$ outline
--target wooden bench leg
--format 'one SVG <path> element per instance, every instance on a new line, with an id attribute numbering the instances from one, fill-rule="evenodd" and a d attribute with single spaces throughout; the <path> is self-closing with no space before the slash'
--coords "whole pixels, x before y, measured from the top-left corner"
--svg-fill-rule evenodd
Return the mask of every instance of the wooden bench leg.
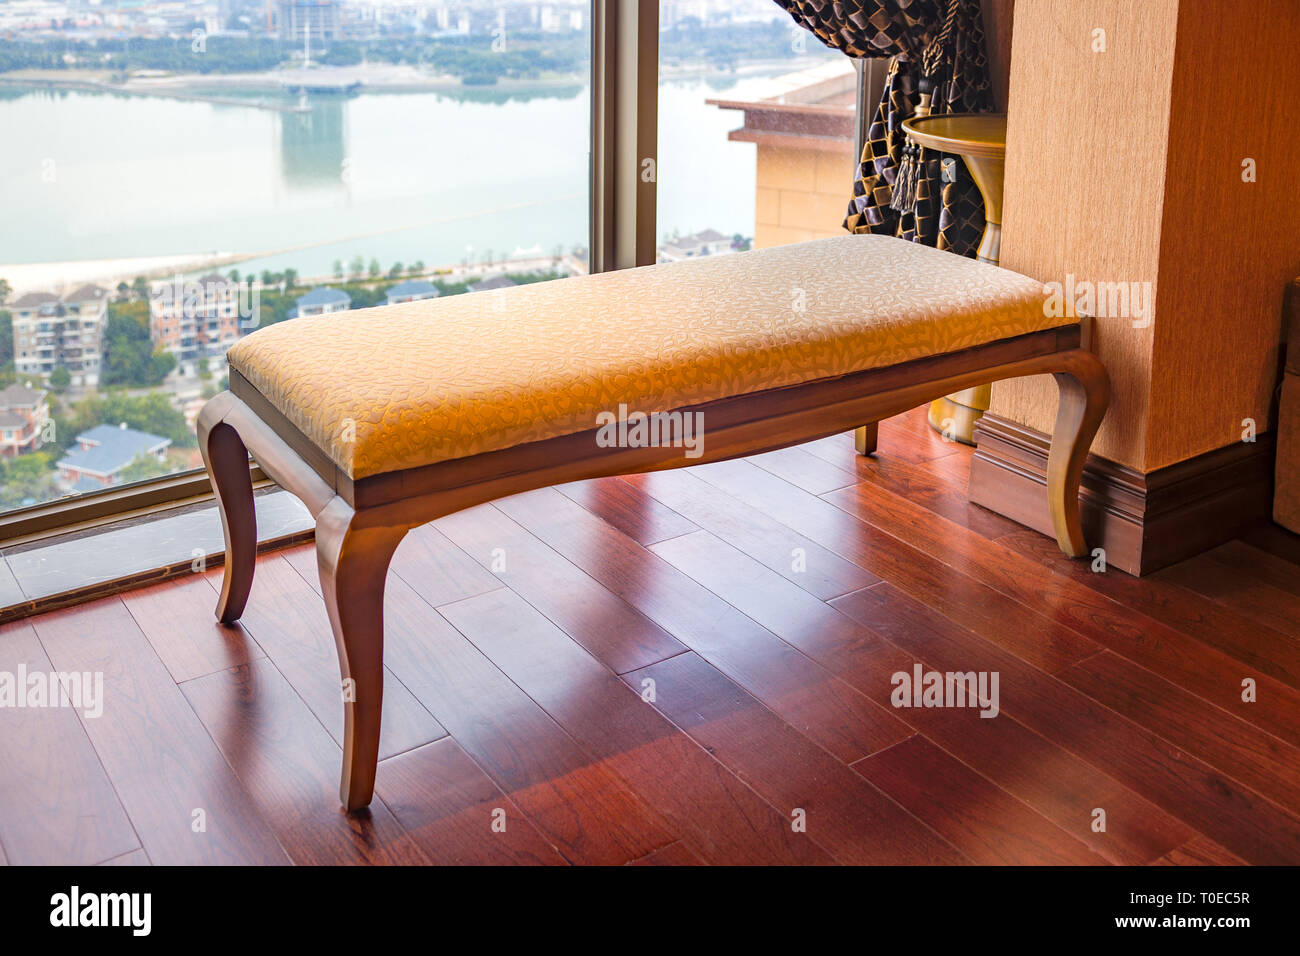
<path id="1" fill-rule="evenodd" d="M 217 619 L 224 624 L 234 623 L 242 616 L 250 593 L 255 569 L 257 535 L 250 469 L 247 449 L 234 428 L 220 419 L 221 410 L 218 406 L 211 415 L 200 415 L 197 425 L 200 450 L 213 486 L 223 527 L 225 546 L 225 561 L 223 582 L 216 610 Z"/>
<path id="2" fill-rule="evenodd" d="M 1072 558 L 1088 554 L 1082 531 L 1079 504 L 1079 489 L 1083 468 L 1090 446 L 1107 408 L 1110 395 L 1109 377 L 1102 363 L 1090 352 L 1081 350 L 1067 355 L 1066 371 L 1053 373 L 1059 389 L 1058 411 L 1048 459 L 1047 480 L 1049 510 L 1055 535 L 1062 550 Z"/>
<path id="3" fill-rule="evenodd" d="M 878 423 L 874 422 L 858 427 L 855 431 L 855 446 L 858 454 L 864 456 L 872 454 L 876 451 L 878 438 Z"/>
<path id="4" fill-rule="evenodd" d="M 338 649 L 345 717 L 343 763 L 340 796 L 346 810 L 350 812 L 367 806 L 372 799 L 378 760 L 383 694 L 383 609 L 386 574 L 394 551 L 406 533 L 406 527 L 367 526 L 342 498 L 334 498 L 317 517 L 316 544 L 322 592 Z"/>

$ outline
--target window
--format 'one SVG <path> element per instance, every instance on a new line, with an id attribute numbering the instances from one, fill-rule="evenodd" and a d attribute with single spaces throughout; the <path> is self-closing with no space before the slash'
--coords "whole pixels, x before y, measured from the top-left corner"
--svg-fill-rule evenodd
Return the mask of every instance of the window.
<path id="1" fill-rule="evenodd" d="M 701 0 L 660 5 L 660 99 L 659 103 L 658 258 L 662 261 L 721 254 L 840 234 L 855 168 L 855 107 L 860 79 L 851 59 L 824 46 L 769 0 Z"/>
<path id="2" fill-rule="evenodd" d="M 587 0 L 461 0 L 376 6 L 347 0 L 316 0 L 308 20 L 297 3 L 231 0 L 159 19 L 152 7 L 87 6 L 53 28 L 0 9 L 0 71 L 25 70 L 33 86 L 8 85 L 0 97 L 0 204 L 6 223 L 0 239 L 0 418 L 32 419 L 35 440 L 0 457 L 0 513 L 138 483 L 202 472 L 193 424 L 204 401 L 225 385 L 224 351 L 261 325 L 389 303 L 471 293 L 479 283 L 533 282 L 586 269 L 589 202 L 591 3 Z M 88 75 L 114 91 L 86 91 Z"/>

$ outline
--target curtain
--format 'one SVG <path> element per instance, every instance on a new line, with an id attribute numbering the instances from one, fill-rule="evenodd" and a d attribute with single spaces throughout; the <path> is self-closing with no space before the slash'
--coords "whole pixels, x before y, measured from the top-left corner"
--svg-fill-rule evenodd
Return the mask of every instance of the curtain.
<path id="1" fill-rule="evenodd" d="M 980 0 L 773 0 L 825 44 L 855 58 L 892 58 L 883 94 L 870 125 L 843 226 L 850 232 L 888 234 L 974 257 L 984 228 L 982 197 L 960 157 L 908 146 L 902 122 L 915 114 L 922 92 L 931 93 L 931 113 L 989 111 L 990 91 Z"/>

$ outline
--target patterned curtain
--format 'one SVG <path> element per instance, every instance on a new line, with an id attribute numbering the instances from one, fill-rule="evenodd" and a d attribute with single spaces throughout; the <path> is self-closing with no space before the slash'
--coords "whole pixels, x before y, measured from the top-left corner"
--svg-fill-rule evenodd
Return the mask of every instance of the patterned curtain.
<path id="1" fill-rule="evenodd" d="M 825 44 L 855 58 L 892 58 L 882 97 L 869 128 L 844 225 L 849 232 L 893 235 L 974 258 L 984 226 L 982 197 L 960 157 L 908 146 L 902 122 L 914 115 L 923 92 L 931 93 L 931 113 L 989 111 L 990 91 L 980 0 L 773 0 Z"/>

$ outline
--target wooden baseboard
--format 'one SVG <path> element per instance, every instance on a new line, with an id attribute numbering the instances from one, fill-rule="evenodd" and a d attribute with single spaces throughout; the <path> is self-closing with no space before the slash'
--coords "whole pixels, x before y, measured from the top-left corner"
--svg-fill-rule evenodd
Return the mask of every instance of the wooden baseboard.
<path id="1" fill-rule="evenodd" d="M 1089 456 L 1083 475 L 1081 494 L 1082 524 L 1090 548 L 1104 548 L 1108 565 L 1136 575 L 1149 573 L 1227 541 L 1270 515 L 1273 488 L 1274 434 L 1264 433 L 1254 442 L 1240 442 L 1146 474 L 1095 456 Z M 975 426 L 976 449 L 970 471 L 969 496 L 972 501 L 1043 533 L 1052 534 L 1046 499 L 1046 468 L 1050 438 L 1038 431 L 988 413 Z"/>

